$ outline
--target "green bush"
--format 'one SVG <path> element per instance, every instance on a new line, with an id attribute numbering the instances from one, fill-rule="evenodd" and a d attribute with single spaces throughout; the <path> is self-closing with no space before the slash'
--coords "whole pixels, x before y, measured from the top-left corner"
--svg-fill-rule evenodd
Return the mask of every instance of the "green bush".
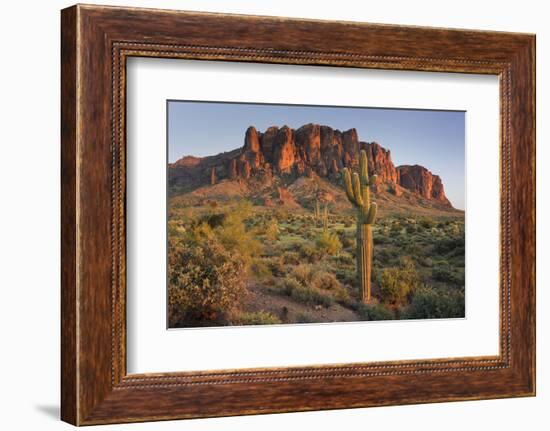
<path id="1" fill-rule="evenodd" d="M 211 228 L 215 228 L 223 225 L 226 219 L 226 214 L 222 213 L 213 213 L 215 214 L 211 214 L 207 215 L 200 219 L 201 224 L 203 222 L 208 224 Z"/>
<path id="2" fill-rule="evenodd" d="M 312 281 L 313 275 L 313 267 L 308 264 L 300 264 L 293 268 L 292 272 L 292 276 L 302 284 L 307 285 Z"/>
<path id="3" fill-rule="evenodd" d="M 426 229 L 430 229 L 436 226 L 436 221 L 430 218 L 423 218 L 419 220 L 419 224 L 424 228 Z"/>
<path id="4" fill-rule="evenodd" d="M 295 265 L 299 264 L 301 260 L 300 257 L 299 253 L 292 251 L 285 251 L 282 255 L 282 259 L 284 264 L 287 265 Z"/>
<path id="5" fill-rule="evenodd" d="M 286 267 L 281 257 L 275 256 L 268 259 L 266 259 L 267 266 L 274 276 L 278 276 L 279 277 L 285 275 L 286 271 Z"/>
<path id="6" fill-rule="evenodd" d="M 324 271 L 317 271 L 312 274 L 311 280 L 311 286 L 318 289 L 325 290 L 329 290 L 336 291 L 342 288 L 341 284 L 338 280 L 334 274 Z"/>
<path id="7" fill-rule="evenodd" d="M 332 256 L 332 261 L 336 263 L 338 265 L 350 266 L 354 266 L 355 264 L 355 260 L 353 256 L 349 253 L 345 252 L 343 252 L 338 255 L 333 257 Z"/>
<path id="8" fill-rule="evenodd" d="M 251 262 L 252 258 L 260 254 L 262 247 L 254 235 L 250 232 L 246 230 L 244 224 L 240 221 L 237 220 L 233 221 L 230 217 L 226 223 L 222 227 L 215 229 L 215 233 L 219 238 L 220 242 L 224 245 L 226 249 L 239 254 L 245 258 L 248 264 Z"/>
<path id="9" fill-rule="evenodd" d="M 463 273 L 453 270 L 449 264 L 440 264 L 432 267 L 432 278 L 435 280 L 452 284 L 457 285 L 464 285 L 465 282 Z"/>
<path id="10" fill-rule="evenodd" d="M 263 311 L 257 312 L 244 312 L 239 314 L 235 320 L 234 323 L 238 325 L 259 325 L 274 324 L 278 324 L 282 323 L 278 317 L 271 313 Z"/>
<path id="11" fill-rule="evenodd" d="M 314 316 L 308 313 L 298 313 L 295 318 L 296 323 L 315 323 L 319 322 L 319 319 L 318 319 Z"/>
<path id="12" fill-rule="evenodd" d="M 459 318 L 465 316 L 464 290 L 456 291 L 450 290 L 436 289 L 429 287 L 424 287 L 417 290 L 413 296 L 411 304 L 406 309 L 403 317 L 407 319 L 451 318 Z"/>
<path id="13" fill-rule="evenodd" d="M 291 276 L 287 276 L 278 280 L 273 290 L 276 293 L 282 294 L 287 296 L 291 296 L 293 290 L 298 289 L 302 286 L 299 281 L 295 278 Z"/>
<path id="14" fill-rule="evenodd" d="M 334 302 L 332 297 L 321 292 L 317 289 L 311 287 L 301 286 L 292 290 L 290 297 L 298 302 L 308 305 L 320 305 L 328 309 Z"/>
<path id="15" fill-rule="evenodd" d="M 361 320 L 375 321 L 380 320 L 391 320 L 395 319 L 394 313 L 386 306 L 382 304 L 376 303 L 369 304 L 357 303 L 354 308 L 356 312 L 359 316 Z"/>
<path id="16" fill-rule="evenodd" d="M 330 307 L 334 301 L 330 295 L 327 295 L 315 288 L 302 285 L 295 277 L 286 277 L 280 281 L 276 289 L 278 291 L 288 296 L 294 300 L 303 304 L 312 306 L 319 305 L 323 306 L 326 308 Z"/>
<path id="17" fill-rule="evenodd" d="M 306 242 L 307 243 L 304 243 L 300 244 L 300 250 L 299 248 L 300 255 L 301 257 L 311 263 L 312 263 L 320 259 L 320 252 L 315 247 L 310 244 Z"/>
<path id="18" fill-rule="evenodd" d="M 416 269 L 413 261 L 408 257 L 402 258 L 402 263 L 400 267 L 387 268 L 383 270 L 380 280 L 380 292 L 382 299 L 386 302 L 394 304 L 403 304 L 419 285 L 420 281 L 419 275 Z"/>
<path id="19" fill-rule="evenodd" d="M 329 231 L 323 231 L 318 238 L 316 244 L 318 249 L 330 255 L 335 255 L 341 250 L 342 246 L 337 234 L 328 232 Z"/>
<path id="20" fill-rule="evenodd" d="M 356 246 L 355 238 L 348 235 L 344 233 L 344 234 L 341 235 L 341 239 L 342 247 L 345 248 L 351 248 Z"/>
<path id="21" fill-rule="evenodd" d="M 349 307 L 353 300 L 347 288 L 343 286 L 341 288 L 334 292 L 333 297 L 335 301 L 344 306 Z"/>
<path id="22" fill-rule="evenodd" d="M 345 284 L 352 285 L 356 284 L 357 280 L 357 275 L 355 269 L 356 268 L 351 269 L 341 268 L 336 268 L 335 270 L 335 274 L 337 278 L 341 283 Z"/>
<path id="23" fill-rule="evenodd" d="M 452 237 L 444 237 L 438 240 L 434 245 L 434 252 L 441 255 L 449 253 L 450 255 L 455 256 L 464 255 L 465 251 L 465 240 L 463 236 L 454 236 Z"/>
<path id="24" fill-rule="evenodd" d="M 391 264 L 397 263 L 397 251 L 393 249 L 385 248 L 377 249 L 374 255 L 375 261 L 383 266 L 393 265 Z"/>
<path id="25" fill-rule="evenodd" d="M 256 277 L 260 278 L 258 279 L 263 279 L 271 277 L 273 275 L 270 267 L 264 260 L 260 259 L 254 259 L 251 266 L 252 271 Z"/>

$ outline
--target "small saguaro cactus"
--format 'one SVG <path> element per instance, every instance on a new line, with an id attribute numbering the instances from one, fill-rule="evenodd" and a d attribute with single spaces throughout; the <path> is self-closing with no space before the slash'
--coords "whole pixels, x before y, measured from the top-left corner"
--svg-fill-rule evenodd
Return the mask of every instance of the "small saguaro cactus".
<path id="1" fill-rule="evenodd" d="M 322 217 L 323 231 L 328 231 L 328 204 L 325 204 Z"/>
<path id="2" fill-rule="evenodd" d="M 351 173 L 349 169 L 344 168 L 343 175 L 345 190 L 348 199 L 357 210 L 356 224 L 357 228 L 356 240 L 357 244 L 357 271 L 362 294 L 362 299 L 365 304 L 371 301 L 371 278 L 373 254 L 373 248 L 372 225 L 375 221 L 377 210 L 377 203 L 370 203 L 370 193 L 369 186 L 374 184 L 376 180 L 376 175 L 368 176 L 368 165 L 366 153 L 363 149 L 360 155 L 360 166 L 359 173 Z"/>
<path id="3" fill-rule="evenodd" d="M 317 224 L 317 222 L 319 219 L 320 215 L 320 211 L 319 200 L 317 199 L 316 198 L 314 210 L 314 214 L 315 224 Z"/>

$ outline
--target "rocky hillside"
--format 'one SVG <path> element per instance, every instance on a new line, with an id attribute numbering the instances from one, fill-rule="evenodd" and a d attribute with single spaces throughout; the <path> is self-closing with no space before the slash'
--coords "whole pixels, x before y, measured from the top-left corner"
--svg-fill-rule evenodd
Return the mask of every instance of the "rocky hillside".
<path id="1" fill-rule="evenodd" d="M 187 156 L 170 165 L 169 185 L 171 190 L 180 193 L 191 191 L 206 185 L 214 185 L 222 181 L 234 181 L 244 184 L 253 181 L 257 183 L 273 183 L 274 179 L 296 180 L 302 177 L 318 177 L 335 184 L 339 183 L 342 169 L 346 167 L 357 168 L 360 151 L 365 149 L 368 159 L 370 172 L 379 175 L 372 191 L 379 195 L 390 194 L 394 197 L 401 197 L 404 193 L 409 201 L 411 196 L 417 196 L 419 200 L 442 209 L 447 208 L 452 209 L 452 205 L 445 195 L 443 183 L 438 175 L 434 175 L 425 167 L 418 165 L 395 166 L 392 161 L 390 151 L 385 149 L 377 143 L 360 141 L 356 129 L 342 131 L 326 126 L 314 124 L 307 124 L 297 129 L 273 126 L 262 132 L 251 126 L 245 132 L 244 145 L 232 151 L 204 158 Z"/>

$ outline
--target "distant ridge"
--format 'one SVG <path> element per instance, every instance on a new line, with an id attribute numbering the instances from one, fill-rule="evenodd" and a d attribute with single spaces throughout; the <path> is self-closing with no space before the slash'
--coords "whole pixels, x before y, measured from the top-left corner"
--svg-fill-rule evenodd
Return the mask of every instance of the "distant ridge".
<path id="1" fill-rule="evenodd" d="M 273 126 L 262 132 L 251 126 L 245 131 L 243 147 L 213 156 L 205 157 L 186 156 L 169 165 L 170 173 L 169 180 L 171 188 L 189 191 L 200 186 L 213 185 L 223 180 L 244 182 L 255 180 L 271 181 L 275 178 L 297 179 L 303 176 L 309 177 L 316 176 L 337 184 L 343 167 L 357 168 L 360 151 L 366 150 L 370 172 L 378 175 L 373 191 L 380 194 L 387 193 L 400 197 L 405 191 L 442 208 L 453 208 L 446 196 L 441 178 L 420 165 L 409 165 L 395 166 L 392 161 L 390 152 L 377 143 L 360 141 L 355 127 L 344 132 L 327 126 L 309 123 L 297 129 Z"/>

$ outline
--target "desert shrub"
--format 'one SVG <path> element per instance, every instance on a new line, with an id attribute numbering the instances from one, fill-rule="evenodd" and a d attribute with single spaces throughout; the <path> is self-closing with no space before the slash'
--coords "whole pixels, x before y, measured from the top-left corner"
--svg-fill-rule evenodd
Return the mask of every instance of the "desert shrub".
<path id="1" fill-rule="evenodd" d="M 407 224 L 406 228 L 405 228 L 407 233 L 411 234 L 417 232 L 418 229 L 416 225 L 414 224 Z"/>
<path id="2" fill-rule="evenodd" d="M 424 217 L 419 220 L 419 224 L 424 228 L 426 229 L 430 229 L 436 226 L 436 221 L 430 218 Z"/>
<path id="3" fill-rule="evenodd" d="M 337 235 L 333 233 L 327 231 L 323 231 L 319 236 L 316 242 L 317 248 L 322 251 L 330 255 L 334 255 L 338 253 L 341 249 L 342 245 Z"/>
<path id="4" fill-rule="evenodd" d="M 429 287 L 424 287 L 417 290 L 413 296 L 411 304 L 405 310 L 403 317 L 409 319 L 447 318 L 455 318 L 464 317 L 464 290 L 457 291 L 451 290 L 436 289 Z"/>
<path id="5" fill-rule="evenodd" d="M 336 291 L 342 288 L 341 284 L 338 280 L 334 274 L 324 271 L 317 271 L 312 274 L 311 279 L 311 286 L 318 289 L 325 290 L 329 290 Z"/>
<path id="6" fill-rule="evenodd" d="M 460 255 L 464 255 L 465 251 L 465 241 L 463 236 L 454 236 L 452 237 L 444 237 L 438 240 L 434 245 L 434 252 L 440 255 L 450 253 L 455 256 Z"/>
<path id="7" fill-rule="evenodd" d="M 280 231 L 279 228 L 278 224 L 276 220 L 270 220 L 266 226 L 265 231 L 265 235 L 268 240 L 274 241 L 278 239 Z"/>
<path id="8" fill-rule="evenodd" d="M 274 292 L 281 293 L 288 296 L 291 296 L 292 291 L 301 287 L 300 282 L 295 278 L 290 276 L 286 276 L 278 281 L 275 287 Z"/>
<path id="9" fill-rule="evenodd" d="M 210 215 L 200 220 L 189 233 L 186 238 L 192 243 L 197 244 L 206 239 L 216 238 L 226 250 L 233 252 L 239 255 L 244 259 L 247 266 L 251 263 L 253 257 L 259 255 L 261 250 L 261 245 L 258 241 L 253 231 L 248 230 L 244 221 L 250 215 L 252 206 L 248 201 L 241 201 L 233 211 L 229 213 L 217 214 Z"/>
<path id="10" fill-rule="evenodd" d="M 226 219 L 223 225 L 215 229 L 215 234 L 223 245 L 229 250 L 235 251 L 248 258 L 258 255 L 261 249 L 260 244 L 252 234 L 248 231 L 239 215 L 232 213 L 226 217 Z"/>
<path id="11" fill-rule="evenodd" d="M 458 223 L 449 223 L 445 228 L 446 231 L 450 234 L 454 236 L 456 236 L 463 235 L 462 228 Z"/>
<path id="12" fill-rule="evenodd" d="M 390 303 L 397 304 L 401 304 L 405 302 L 409 295 L 413 293 L 420 283 L 420 278 L 413 261 L 408 256 L 402 259 L 401 267 L 384 268 L 380 278 L 380 293 L 383 300 Z"/>
<path id="13" fill-rule="evenodd" d="M 317 238 L 317 234 L 315 230 L 310 230 L 309 228 L 308 230 L 309 226 L 304 226 L 303 229 L 304 229 L 304 233 L 302 235 L 305 239 L 310 240 L 316 240 Z"/>
<path id="14" fill-rule="evenodd" d="M 267 266 L 274 276 L 281 276 L 285 274 L 286 270 L 285 265 L 281 257 L 273 257 L 268 260 L 266 259 Z"/>
<path id="15" fill-rule="evenodd" d="M 307 286 L 311 282 L 314 274 L 312 266 L 308 264 L 300 264 L 293 268 L 292 272 L 292 276 L 302 284 Z"/>
<path id="16" fill-rule="evenodd" d="M 300 286 L 300 287 L 292 290 L 290 297 L 298 302 L 308 305 L 320 305 L 326 308 L 330 307 L 334 302 L 332 297 L 323 293 L 316 289 L 311 287 L 304 286 Z"/>
<path id="17" fill-rule="evenodd" d="M 289 214 L 288 210 L 281 208 L 276 208 L 273 212 L 273 216 L 275 217 L 276 221 L 280 222 L 285 220 L 288 218 Z"/>
<path id="18" fill-rule="evenodd" d="M 203 222 L 208 224 L 211 228 L 215 228 L 224 224 L 226 218 L 226 214 L 224 213 L 215 213 L 213 214 L 209 214 L 203 217 L 199 220 L 199 222 Z"/>
<path id="19" fill-rule="evenodd" d="M 236 319 L 234 319 L 234 323 L 240 325 L 259 325 L 274 324 L 278 324 L 282 323 L 278 317 L 271 313 L 263 311 L 256 312 L 243 312 L 238 315 Z"/>
<path id="20" fill-rule="evenodd" d="M 320 320 L 314 316 L 308 313 L 305 313 L 301 312 L 303 313 L 298 313 L 295 318 L 296 323 L 316 323 Z"/>
<path id="21" fill-rule="evenodd" d="M 401 236 L 402 228 L 398 225 L 395 224 L 391 226 L 388 236 L 393 239 L 397 238 Z"/>
<path id="22" fill-rule="evenodd" d="M 395 318 L 393 312 L 386 306 L 382 304 L 378 303 L 367 304 L 361 303 L 356 303 L 354 309 L 359 316 L 361 320 L 377 321 L 378 320 L 391 320 Z"/>
<path id="23" fill-rule="evenodd" d="M 432 268 L 432 278 L 437 281 L 458 285 L 464 285 L 464 274 L 457 271 L 453 271 L 450 265 L 446 263 L 441 264 L 437 265 Z"/>
<path id="24" fill-rule="evenodd" d="M 433 265 L 434 264 L 432 258 L 424 256 L 419 256 L 418 260 L 419 264 L 425 267 L 431 268 Z"/>
<path id="25" fill-rule="evenodd" d="M 344 284 L 353 285 L 357 283 L 357 274 L 355 270 L 356 269 L 351 270 L 343 268 L 336 268 L 335 273 L 336 276 L 339 281 Z"/>
<path id="26" fill-rule="evenodd" d="M 291 235 L 294 235 L 299 234 L 299 229 L 293 228 L 295 227 L 287 226 L 289 227 L 285 227 L 286 232 Z"/>
<path id="27" fill-rule="evenodd" d="M 169 297 L 169 318 L 171 326 L 178 326 L 179 322 L 190 320 L 195 321 L 215 321 L 221 319 L 236 307 L 246 292 L 244 275 L 246 262 L 239 254 L 228 251 L 215 237 L 210 236 L 197 243 L 192 243 L 188 241 L 170 242 L 168 259 Z"/>
<path id="28" fill-rule="evenodd" d="M 333 297 L 335 301 L 347 307 L 349 307 L 351 303 L 353 300 L 347 288 L 343 286 L 341 288 L 337 290 L 333 293 Z"/>
<path id="29" fill-rule="evenodd" d="M 287 265 L 298 265 L 301 261 L 299 253 L 292 251 L 285 251 L 282 255 L 282 259 L 284 264 Z"/>
<path id="30" fill-rule="evenodd" d="M 376 245 L 381 245 L 386 244 L 390 242 L 390 239 L 382 232 L 375 232 L 373 236 L 373 244 Z"/>
<path id="31" fill-rule="evenodd" d="M 261 279 L 264 279 L 272 276 L 273 275 L 270 267 L 264 260 L 260 259 L 255 259 L 252 263 L 251 268 L 252 271 L 255 276 Z"/>
<path id="32" fill-rule="evenodd" d="M 309 243 L 305 242 L 300 244 L 300 250 L 299 248 L 300 255 L 301 257 L 311 263 L 316 261 L 320 259 L 320 255 L 319 250 Z"/>
<path id="33" fill-rule="evenodd" d="M 375 249 L 374 257 L 375 263 L 377 262 L 383 266 L 390 265 L 394 264 L 397 259 L 397 250 L 385 248 Z"/>
<path id="34" fill-rule="evenodd" d="M 181 221 L 177 220 L 170 220 L 168 223 L 168 235 L 171 239 L 177 236 L 182 235 L 186 233 L 186 229 Z"/>
<path id="35" fill-rule="evenodd" d="M 417 241 L 413 238 L 412 237 L 411 241 L 404 244 L 404 251 L 410 255 L 413 256 L 420 256 L 422 253 L 422 248 Z"/>
<path id="36" fill-rule="evenodd" d="M 355 260 L 351 254 L 346 252 L 343 252 L 338 255 L 333 257 L 332 259 L 336 264 L 341 265 L 345 265 L 349 266 L 355 264 Z"/>
<path id="37" fill-rule="evenodd" d="M 355 239 L 354 237 L 351 237 L 347 235 L 345 233 L 341 236 L 340 240 L 341 238 L 342 247 L 344 248 L 348 248 L 355 247 L 356 244 Z"/>
<path id="38" fill-rule="evenodd" d="M 295 277 L 286 277 L 280 281 L 276 289 L 275 290 L 288 296 L 294 300 L 303 304 L 312 306 L 319 305 L 323 306 L 326 308 L 330 307 L 333 303 L 333 299 L 331 296 L 327 295 L 315 288 L 302 285 Z"/>

